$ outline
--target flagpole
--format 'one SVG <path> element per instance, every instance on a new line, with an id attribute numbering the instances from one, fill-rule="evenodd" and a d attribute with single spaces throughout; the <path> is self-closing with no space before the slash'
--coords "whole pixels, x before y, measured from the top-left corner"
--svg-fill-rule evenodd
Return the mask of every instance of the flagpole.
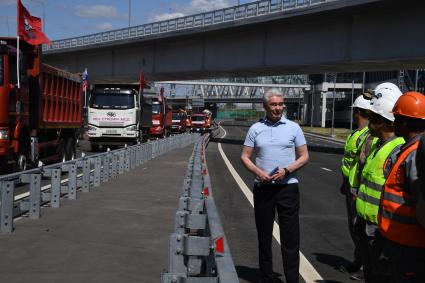
<path id="1" fill-rule="evenodd" d="M 18 90 L 20 87 L 20 83 L 19 68 L 19 61 L 20 39 L 19 35 L 20 27 L 21 5 L 21 4 L 20 0 L 18 0 L 17 3 L 17 56 L 16 54 L 17 62 L 16 61 L 17 69 L 17 84 Z"/>
<path id="2" fill-rule="evenodd" d="M 17 86 L 19 90 L 20 86 L 20 73 L 19 68 L 20 70 L 19 62 L 20 46 L 20 39 L 18 34 L 17 36 L 17 57 L 16 55 L 17 59 Z"/>

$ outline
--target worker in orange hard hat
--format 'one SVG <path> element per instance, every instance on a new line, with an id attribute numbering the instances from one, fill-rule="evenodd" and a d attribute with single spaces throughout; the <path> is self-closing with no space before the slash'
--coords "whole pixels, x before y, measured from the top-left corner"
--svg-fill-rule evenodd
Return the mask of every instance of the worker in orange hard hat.
<path id="1" fill-rule="evenodd" d="M 421 181 L 418 177 L 418 172 L 416 164 L 416 155 L 421 136 L 425 129 L 425 96 L 417 92 L 407 92 L 398 99 L 392 111 L 395 117 L 394 125 L 396 135 L 401 136 L 406 140 L 396 159 L 392 161 L 390 172 L 384 186 L 384 190 L 381 197 L 378 218 L 378 223 L 383 249 L 380 257 L 388 258 L 388 263 L 391 281 L 395 283 L 402 283 L 425 282 L 425 227 L 418 218 L 421 194 Z"/>

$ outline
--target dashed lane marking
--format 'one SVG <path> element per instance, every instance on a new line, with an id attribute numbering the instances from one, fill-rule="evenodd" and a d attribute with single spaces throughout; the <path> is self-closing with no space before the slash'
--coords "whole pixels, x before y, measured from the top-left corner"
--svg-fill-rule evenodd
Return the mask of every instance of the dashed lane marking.
<path id="1" fill-rule="evenodd" d="M 253 195 L 251 191 L 246 184 L 242 179 L 233 166 L 227 157 L 222 148 L 221 143 L 218 143 L 218 148 L 221 156 L 231 174 L 237 183 L 239 187 L 246 197 L 250 203 L 252 207 L 254 206 Z M 300 250 L 300 275 L 302 276 L 306 283 L 310 283 L 321 282 L 323 279 L 310 262 L 306 258 Z M 274 222 L 273 231 L 273 235 L 276 241 L 280 244 L 280 235 L 278 223 Z M 224 135 L 220 138 L 224 138 L 227 134 L 224 128 L 220 127 L 224 132 Z"/>
<path id="2" fill-rule="evenodd" d="M 319 167 L 322 169 L 326 171 L 332 172 L 333 170 L 323 167 Z"/>

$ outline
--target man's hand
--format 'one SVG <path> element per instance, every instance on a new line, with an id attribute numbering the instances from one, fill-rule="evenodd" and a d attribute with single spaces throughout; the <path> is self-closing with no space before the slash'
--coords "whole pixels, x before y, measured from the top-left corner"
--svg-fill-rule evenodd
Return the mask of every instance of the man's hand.
<path id="1" fill-rule="evenodd" d="M 262 183 L 270 183 L 273 179 L 271 178 L 275 175 L 270 176 L 268 173 L 264 171 L 259 169 L 258 173 L 256 174 Z"/>
<path id="2" fill-rule="evenodd" d="M 276 173 L 271 176 L 271 181 L 279 182 L 279 181 L 283 180 L 286 174 L 286 172 L 283 168 L 279 168 L 279 169 Z"/>

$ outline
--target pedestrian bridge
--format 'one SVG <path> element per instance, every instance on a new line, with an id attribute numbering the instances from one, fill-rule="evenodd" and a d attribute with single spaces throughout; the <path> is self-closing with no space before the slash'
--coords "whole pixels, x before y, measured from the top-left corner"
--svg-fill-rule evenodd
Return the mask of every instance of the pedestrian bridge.
<path id="1" fill-rule="evenodd" d="M 379 70 L 416 69 L 425 67 L 425 38 L 419 35 L 423 33 L 425 2 L 410 0 L 403 1 L 375 0 L 264 0 L 216 11 L 102 33 L 56 41 L 50 46 L 44 46 L 44 61 L 50 64 L 74 72 L 80 72 L 87 67 L 91 75 L 92 82 L 107 81 L 137 81 L 139 73 L 142 69 L 150 80 L 177 80 L 219 77 L 250 76 Z M 415 44 L 406 45 L 406 38 L 413 39 Z"/>

